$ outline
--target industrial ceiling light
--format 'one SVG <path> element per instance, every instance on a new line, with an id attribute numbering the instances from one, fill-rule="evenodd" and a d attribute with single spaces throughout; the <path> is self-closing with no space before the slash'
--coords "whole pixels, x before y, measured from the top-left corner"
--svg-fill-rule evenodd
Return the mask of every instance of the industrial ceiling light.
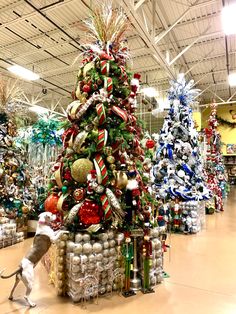
<path id="1" fill-rule="evenodd" d="M 236 34 L 236 17 L 235 19 L 236 13 L 236 3 L 223 7 L 222 12 L 222 22 L 223 30 L 226 35 L 229 35 Z"/>
<path id="2" fill-rule="evenodd" d="M 229 84 L 231 87 L 236 86 L 236 72 L 232 73 L 228 75 L 228 80 Z"/>
<path id="3" fill-rule="evenodd" d="M 8 67 L 7 70 L 20 77 L 26 80 L 30 80 L 30 81 L 39 79 L 40 77 L 39 75 L 21 66 L 17 65 L 15 65 Z"/>
<path id="4" fill-rule="evenodd" d="M 149 97 L 156 97 L 160 94 L 159 93 L 154 87 L 146 87 L 142 89 L 141 92 L 145 95 Z"/>
<path id="5" fill-rule="evenodd" d="M 47 108 L 35 105 L 30 107 L 29 106 L 29 110 L 34 112 L 38 114 L 44 114 L 48 113 L 48 109 Z"/>

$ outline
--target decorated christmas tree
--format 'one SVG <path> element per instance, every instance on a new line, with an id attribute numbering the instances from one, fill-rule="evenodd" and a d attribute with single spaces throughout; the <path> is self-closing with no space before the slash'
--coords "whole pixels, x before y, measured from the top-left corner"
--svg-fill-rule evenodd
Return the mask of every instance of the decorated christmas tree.
<path id="1" fill-rule="evenodd" d="M 221 136 L 217 128 L 218 124 L 216 116 L 216 104 L 213 103 L 211 106 L 211 112 L 210 116 L 208 120 L 208 126 L 205 130 L 205 132 L 207 143 L 207 156 L 206 161 L 207 181 L 209 188 L 213 194 L 213 199 L 207 203 L 206 210 L 207 213 L 212 213 L 213 209 L 216 211 L 223 211 L 223 198 L 225 198 L 227 194 L 227 185 L 226 172 L 225 167 L 223 161 L 223 156 L 221 152 Z"/>
<path id="2" fill-rule="evenodd" d="M 6 217 L 12 219 L 20 218 L 28 213 L 32 203 L 32 187 L 26 162 L 26 157 L 23 150 L 15 145 L 15 138 L 17 134 L 16 126 L 13 119 L 14 117 L 14 110 L 17 106 L 16 101 L 21 97 L 21 91 L 13 81 L 7 81 L 2 79 L 0 83 L 0 206 L 4 209 Z"/>
<path id="3" fill-rule="evenodd" d="M 158 238 L 159 230 L 154 229 L 150 233 L 150 228 L 155 225 L 154 206 L 155 201 L 149 192 L 148 179 L 149 166 L 144 162 L 145 156 L 144 149 L 140 146 L 143 137 L 142 122 L 135 116 L 136 102 L 136 96 L 139 86 L 140 74 L 132 75 L 128 68 L 129 53 L 124 36 L 127 26 L 127 18 L 121 10 L 113 10 L 108 2 L 93 10 L 91 19 L 86 22 L 86 34 L 94 44 L 85 44 L 82 63 L 78 71 L 76 85 L 73 95 L 74 100 L 67 108 L 69 124 L 62 136 L 63 142 L 63 150 L 52 170 L 52 176 L 49 185 L 49 193 L 44 205 L 46 210 L 56 214 L 59 222 L 72 233 L 76 233 L 74 242 L 67 243 L 67 252 L 73 252 L 75 258 L 71 259 L 66 266 L 69 272 L 77 264 L 80 273 L 69 273 L 68 294 L 75 300 L 80 300 L 84 294 L 82 287 L 91 284 L 92 288 L 90 296 L 111 291 L 119 286 L 114 278 L 124 276 L 125 280 L 120 287 L 124 286 L 124 296 L 134 295 L 132 287 L 137 290 L 141 289 L 141 268 L 143 272 L 142 286 L 145 292 L 152 292 L 151 286 L 161 281 L 162 274 L 161 243 Z M 155 262 L 151 269 L 150 262 L 152 257 Z M 92 276 L 93 284 L 87 279 Z M 150 237 L 154 240 L 153 249 Z M 103 276 L 96 277 L 103 271 Z M 133 262 L 133 272 L 130 271 Z M 64 273 L 60 274 L 64 279 Z M 99 289 L 95 290 L 99 283 Z"/>
<path id="4" fill-rule="evenodd" d="M 149 221 L 151 198 L 146 188 L 142 177 L 143 169 L 144 153 L 140 143 L 143 134 L 140 122 L 134 114 L 136 103 L 135 97 L 139 86 L 139 75 L 130 73 L 127 68 L 128 50 L 126 44 L 122 39 L 127 26 L 126 17 L 111 10 L 109 6 L 105 9 L 106 21 L 101 20 L 98 12 L 94 11 L 93 20 L 86 23 L 88 31 L 95 43 L 84 45 L 84 58 L 77 75 L 77 81 L 75 90 L 73 94 L 74 100 L 67 108 L 67 112 L 70 125 L 63 135 L 63 144 L 64 150 L 54 166 L 49 195 L 45 203 L 45 209 L 54 212 L 62 217 L 65 225 L 71 230 L 87 229 L 92 230 L 97 230 L 103 226 L 108 225 L 127 227 L 134 225 L 139 221 Z"/>
<path id="5" fill-rule="evenodd" d="M 156 195 L 157 199 L 162 199 L 165 203 L 174 200 L 175 204 L 172 208 L 172 215 L 174 228 L 190 231 L 190 227 L 196 217 L 189 216 L 188 210 L 192 210 L 193 203 L 189 204 L 190 208 L 182 209 L 182 204 L 180 207 L 178 202 L 196 201 L 207 200 L 210 196 L 210 192 L 207 188 L 204 181 L 202 160 L 200 154 L 198 139 L 198 134 L 194 126 L 192 115 L 192 110 L 190 106 L 195 100 L 198 94 L 198 90 L 192 88 L 194 81 L 186 82 L 184 76 L 179 75 L 177 80 L 171 82 L 171 87 L 168 93 L 168 97 L 170 104 L 169 114 L 165 117 L 163 126 L 160 132 L 159 143 L 159 147 L 156 154 L 156 160 L 153 169 L 153 187 L 156 191 Z"/>

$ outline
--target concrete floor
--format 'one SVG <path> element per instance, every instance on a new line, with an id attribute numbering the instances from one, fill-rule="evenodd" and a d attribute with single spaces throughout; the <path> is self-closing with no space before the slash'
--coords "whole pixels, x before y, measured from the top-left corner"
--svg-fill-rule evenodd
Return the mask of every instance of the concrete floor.
<path id="1" fill-rule="evenodd" d="M 73 304 L 69 298 L 61 298 L 56 296 L 53 286 L 48 285 L 48 280 L 46 272 L 41 264 L 36 267 L 36 276 L 32 296 L 33 301 L 37 302 L 37 307 L 32 309 L 26 308 L 23 297 L 24 285 L 19 286 L 16 292 L 16 302 L 10 302 L 7 298 L 13 283 L 13 278 L 0 281 L 0 314 L 21 313 L 41 313 L 46 314 L 59 313 L 91 313 L 114 314 L 118 313 L 127 314 L 135 313 L 156 314 L 236 314 L 236 246 L 235 242 L 236 236 L 236 188 L 232 188 L 228 199 L 225 204 L 225 212 L 206 217 L 206 228 L 197 235 L 171 235 L 171 254 L 166 253 L 165 264 L 165 270 L 169 273 L 170 277 L 157 287 L 155 294 L 145 295 L 140 293 L 136 296 L 126 299 L 117 295 L 99 299 L 99 304 L 89 304 L 83 309 L 80 304 Z M 11 247 L 0 249 L 0 269 L 6 267 L 9 272 L 15 269 L 19 261 L 31 244 L 32 238 L 24 242 Z"/>

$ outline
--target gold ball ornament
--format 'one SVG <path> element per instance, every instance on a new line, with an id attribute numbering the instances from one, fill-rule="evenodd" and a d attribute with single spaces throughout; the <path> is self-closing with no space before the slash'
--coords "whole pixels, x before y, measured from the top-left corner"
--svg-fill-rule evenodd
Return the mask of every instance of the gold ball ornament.
<path id="1" fill-rule="evenodd" d="M 62 265 L 58 265 L 58 271 L 61 272 L 64 270 L 64 266 Z"/>
<path id="2" fill-rule="evenodd" d="M 69 236 L 67 233 L 63 233 L 60 238 L 61 240 L 66 241 L 68 240 Z"/>
<path id="3" fill-rule="evenodd" d="M 59 256 L 57 260 L 58 264 L 60 265 L 64 265 L 64 258 L 60 256 Z"/>
<path id="4" fill-rule="evenodd" d="M 27 206 L 22 206 L 22 211 L 25 215 L 26 214 L 29 212 L 29 207 Z"/>
<path id="5" fill-rule="evenodd" d="M 118 189 L 122 189 L 126 187 L 128 183 L 128 178 L 125 172 L 123 171 L 114 171 L 114 175 L 116 179 L 116 186 Z"/>
<path id="6" fill-rule="evenodd" d="M 87 179 L 87 176 L 93 168 L 93 163 L 88 159 L 84 158 L 80 158 L 73 163 L 71 167 L 71 174 L 74 180 L 80 183 L 86 183 Z"/>
<path id="7" fill-rule="evenodd" d="M 116 161 L 115 160 L 114 156 L 108 156 L 106 159 L 108 163 L 112 164 Z"/>
<path id="8" fill-rule="evenodd" d="M 57 276 L 59 280 L 62 280 L 64 278 L 64 274 L 62 272 L 58 272 Z"/>
<path id="9" fill-rule="evenodd" d="M 116 169 L 116 165 L 114 164 L 110 164 L 110 165 L 109 167 L 112 171 Z"/>

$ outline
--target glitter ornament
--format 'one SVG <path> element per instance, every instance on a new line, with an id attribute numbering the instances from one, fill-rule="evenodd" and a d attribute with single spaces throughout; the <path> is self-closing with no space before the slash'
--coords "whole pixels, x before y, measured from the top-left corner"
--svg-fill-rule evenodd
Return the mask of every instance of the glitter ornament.
<path id="1" fill-rule="evenodd" d="M 71 169 L 71 174 L 74 180 L 80 183 L 86 183 L 87 179 L 87 176 L 93 168 L 93 164 L 90 160 L 85 158 L 82 158 L 77 160 L 72 164 Z"/>

